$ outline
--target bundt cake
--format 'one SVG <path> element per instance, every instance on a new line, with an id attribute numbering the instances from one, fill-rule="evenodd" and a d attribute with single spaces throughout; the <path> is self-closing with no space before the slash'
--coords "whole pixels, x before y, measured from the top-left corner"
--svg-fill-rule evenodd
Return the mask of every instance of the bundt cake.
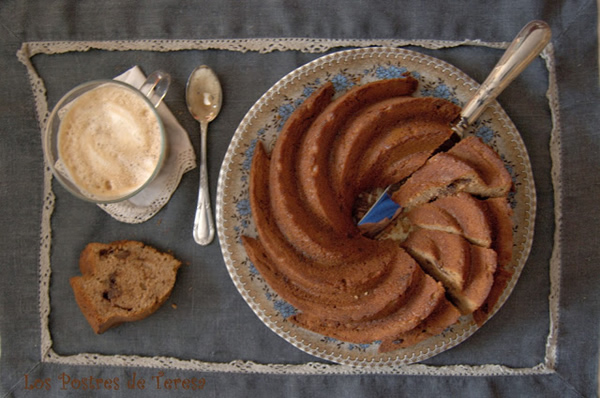
<path id="1" fill-rule="evenodd" d="M 338 96 L 332 84 L 327 82 L 303 101 L 285 123 L 269 156 L 261 142 L 256 145 L 250 173 L 250 203 L 257 236 L 242 236 L 247 255 L 271 288 L 297 310 L 288 319 L 299 326 L 332 338 L 355 343 L 378 343 L 381 352 L 407 347 L 442 332 L 462 315 L 474 314 L 483 323 L 504 288 L 502 279 L 512 254 L 512 222 L 507 197 L 513 183 L 500 157 L 478 138 L 468 137 L 459 141 L 451 129 L 460 112 L 460 107 L 444 99 L 412 96 L 418 85 L 414 77 L 378 81 L 359 86 Z M 404 209 L 393 228 L 403 228 L 400 242 L 388 231 L 373 239 L 361 235 L 355 221 L 356 198 L 364 193 L 401 182 L 393 197 Z"/>

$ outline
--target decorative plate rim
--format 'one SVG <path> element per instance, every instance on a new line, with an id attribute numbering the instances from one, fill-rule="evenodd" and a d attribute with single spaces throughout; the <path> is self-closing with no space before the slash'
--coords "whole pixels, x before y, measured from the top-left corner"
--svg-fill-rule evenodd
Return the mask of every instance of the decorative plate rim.
<path id="1" fill-rule="evenodd" d="M 373 354 L 371 348 L 362 349 L 361 345 L 339 342 L 342 347 L 336 350 L 330 347 L 333 340 L 324 343 L 325 337 L 293 325 L 273 308 L 265 308 L 257 294 L 256 286 L 248 286 L 248 280 L 241 275 L 241 269 L 248 271 L 250 262 L 240 241 L 235 237 L 240 233 L 238 225 L 231 225 L 231 196 L 237 182 L 231 176 L 239 170 L 240 164 L 233 163 L 236 157 L 244 157 L 244 153 L 251 153 L 248 148 L 242 148 L 245 139 L 258 136 L 260 117 L 264 115 L 274 116 L 275 109 L 272 105 L 288 92 L 296 90 L 302 79 L 314 76 L 317 80 L 338 67 L 351 67 L 364 62 L 388 62 L 396 60 L 421 67 L 417 72 L 438 73 L 461 84 L 455 88 L 461 96 L 476 90 L 479 84 L 459 69 L 445 61 L 416 51 L 389 47 L 370 47 L 335 52 L 318 58 L 295 69 L 280 79 L 258 99 L 245 115 L 234 134 L 220 169 L 216 201 L 217 228 L 223 257 L 230 277 L 243 298 L 263 323 L 278 335 L 301 350 L 319 358 L 346 365 L 378 367 L 407 365 L 425 360 L 460 344 L 480 328 L 470 316 L 461 318 L 459 322 L 451 327 L 451 333 L 435 336 L 411 347 L 381 354 Z M 515 210 L 516 223 L 514 253 L 510 268 L 512 276 L 495 306 L 490 313 L 488 320 L 497 312 L 507 299 L 515 286 L 531 250 L 536 209 L 536 197 L 531 164 L 523 141 L 515 126 L 497 101 L 493 102 L 479 119 L 487 118 L 497 127 L 502 129 L 495 144 L 510 149 L 514 161 L 521 160 L 514 165 L 518 174 L 512 176 L 519 184 L 517 191 L 518 199 Z M 258 274 L 254 277 L 260 281 L 262 277 Z M 269 295 L 267 284 L 263 281 Z"/>

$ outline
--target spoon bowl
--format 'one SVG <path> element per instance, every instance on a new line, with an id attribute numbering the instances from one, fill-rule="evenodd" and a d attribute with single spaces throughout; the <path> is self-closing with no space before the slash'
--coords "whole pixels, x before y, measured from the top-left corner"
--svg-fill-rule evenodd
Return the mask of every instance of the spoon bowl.
<path id="1" fill-rule="evenodd" d="M 201 123 L 204 121 L 208 123 L 214 120 L 218 115 L 220 111 L 222 103 L 222 89 L 218 78 L 213 70 L 206 65 L 202 65 L 193 70 L 188 79 L 186 87 L 186 100 L 189 111 L 196 120 Z"/>
<path id="2" fill-rule="evenodd" d="M 212 69 L 204 64 L 193 70 L 186 85 L 186 100 L 189 112 L 200 124 L 201 139 L 200 154 L 200 178 L 199 191 L 193 231 L 194 240 L 201 245 L 207 245 L 213 240 L 215 231 L 209 195 L 206 153 L 207 132 L 208 124 L 216 118 L 220 111 L 222 104 L 222 89 L 218 77 Z"/>

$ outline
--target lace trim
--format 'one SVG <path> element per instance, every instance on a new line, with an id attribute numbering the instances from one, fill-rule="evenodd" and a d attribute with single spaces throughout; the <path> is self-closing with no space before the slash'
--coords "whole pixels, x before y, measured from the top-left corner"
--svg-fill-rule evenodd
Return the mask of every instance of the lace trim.
<path id="1" fill-rule="evenodd" d="M 560 124 L 559 99 L 558 86 L 556 77 L 554 49 L 551 43 L 541 54 L 546 63 L 549 73 L 549 87 L 546 95 L 548 99 L 551 113 L 552 127 L 550 142 L 551 168 L 551 176 L 554 190 L 555 216 L 555 228 L 552 254 L 550 260 L 550 294 L 549 298 L 550 322 L 550 330 L 547 340 L 545 361 L 547 366 L 552 369 L 556 368 L 557 357 L 559 313 L 561 262 L 562 209 L 562 150 Z"/>
<path id="2" fill-rule="evenodd" d="M 52 173 L 47 165 L 44 170 L 44 199 L 41 224 L 39 278 L 39 300 L 41 335 L 40 353 L 42 362 L 77 365 L 135 366 L 155 368 L 168 368 L 212 372 L 258 373 L 311 375 L 316 374 L 388 374 L 454 376 L 503 376 L 510 375 L 523 376 L 555 373 L 557 359 L 561 258 L 562 207 L 561 178 L 561 148 L 559 106 L 553 45 L 549 44 L 541 55 L 545 62 L 549 75 L 549 86 L 547 93 L 552 119 L 552 127 L 550 144 L 555 205 L 555 226 L 554 243 L 550 264 L 550 284 L 551 292 L 549 298 L 550 325 L 544 362 L 529 368 L 511 368 L 501 365 L 489 364 L 478 366 L 461 365 L 435 366 L 416 364 L 399 367 L 384 367 L 362 368 L 313 362 L 298 365 L 284 364 L 261 364 L 251 361 L 236 360 L 228 363 L 219 363 L 164 357 L 147 357 L 83 353 L 65 357 L 54 352 L 49 327 L 50 302 L 49 291 L 51 273 L 50 254 L 52 231 L 50 221 L 54 209 L 55 197 L 51 187 Z M 319 53 L 341 47 L 388 46 L 392 47 L 415 46 L 431 49 L 447 48 L 468 45 L 502 49 L 509 45 L 504 42 L 483 42 L 479 40 L 450 41 L 438 40 L 368 40 L 352 39 L 348 40 L 292 38 L 267 38 L 259 39 L 179 40 L 89 41 L 50 41 L 24 42 L 17 54 L 17 58 L 25 65 L 33 92 L 40 131 L 44 130 L 48 117 L 45 85 L 30 60 L 36 54 L 59 54 L 69 52 L 81 52 L 93 49 L 112 51 L 128 51 L 132 50 L 164 52 L 187 50 L 206 50 L 211 49 L 244 52 L 268 53 L 275 51 L 298 51 L 310 53 Z"/>

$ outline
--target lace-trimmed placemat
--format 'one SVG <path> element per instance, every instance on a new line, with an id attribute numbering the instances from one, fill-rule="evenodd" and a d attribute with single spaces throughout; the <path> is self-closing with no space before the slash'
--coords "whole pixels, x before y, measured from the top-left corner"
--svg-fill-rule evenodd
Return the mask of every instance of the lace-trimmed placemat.
<path id="1" fill-rule="evenodd" d="M 312 362 L 301 364 L 261 364 L 251 361 L 237 360 L 225 363 L 220 363 L 164 357 L 147 357 L 132 355 L 105 355 L 93 353 L 83 353 L 65 356 L 54 352 L 49 326 L 50 304 L 50 277 L 51 273 L 50 254 L 52 242 L 51 218 L 54 208 L 55 197 L 52 188 L 52 175 L 48 166 L 44 169 L 44 202 L 42 206 L 39 276 L 39 308 L 41 332 L 40 354 L 42 362 L 71 365 L 136 366 L 214 372 L 265 373 L 274 374 L 398 374 L 409 375 L 466 376 L 527 375 L 555 373 L 557 354 L 560 287 L 560 257 L 561 205 L 562 201 L 560 186 L 561 160 L 560 123 L 558 97 L 553 46 L 550 44 L 541 55 L 548 71 L 549 83 L 546 95 L 551 113 L 552 125 L 550 144 L 552 163 L 552 180 L 554 188 L 555 218 L 554 243 L 550 262 L 549 331 L 547 336 L 544 361 L 534 366 L 526 368 L 513 368 L 502 365 L 492 364 L 473 366 L 461 364 L 442 366 L 433 366 L 418 364 L 396 367 L 358 367 Z M 72 52 L 84 52 L 92 49 L 111 51 L 143 51 L 164 52 L 188 50 L 218 50 L 266 53 L 277 51 L 298 51 L 310 53 L 320 53 L 340 47 L 388 46 L 392 47 L 415 46 L 430 49 L 437 49 L 461 46 L 479 46 L 503 49 L 510 43 L 473 40 L 455 41 L 351 40 L 286 38 L 267 39 L 186 40 L 88 41 L 40 42 L 24 42 L 17 54 L 18 59 L 26 66 L 35 102 L 40 131 L 44 129 L 49 115 L 45 85 L 30 59 L 37 54 L 51 55 Z"/>

